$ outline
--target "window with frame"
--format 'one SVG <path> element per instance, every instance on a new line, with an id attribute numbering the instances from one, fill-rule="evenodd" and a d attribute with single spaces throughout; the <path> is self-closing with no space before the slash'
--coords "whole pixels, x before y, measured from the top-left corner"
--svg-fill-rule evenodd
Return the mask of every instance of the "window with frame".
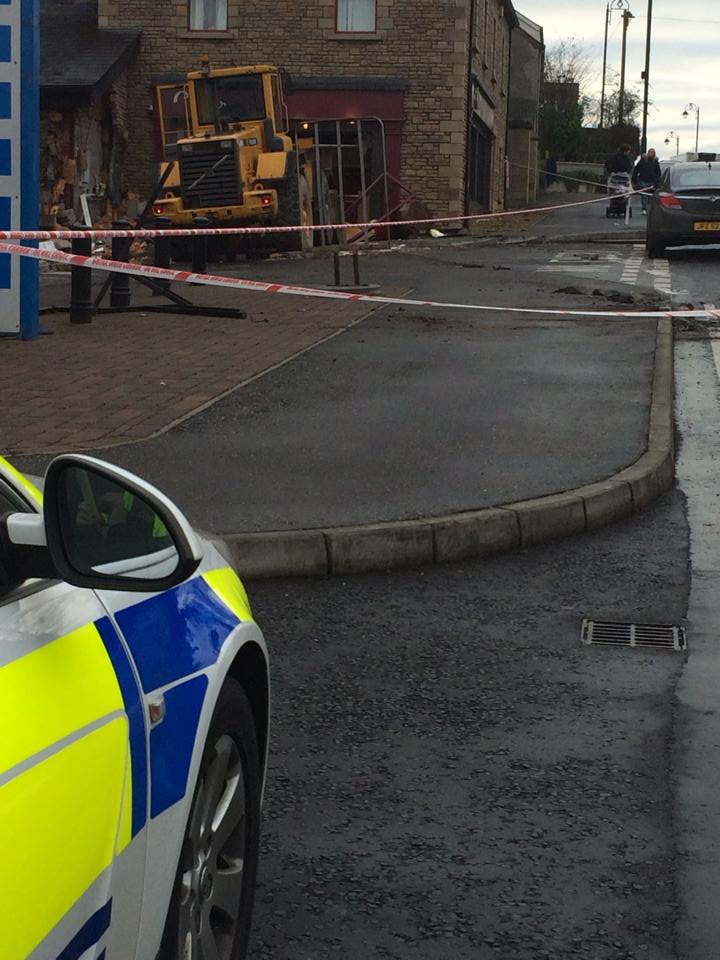
<path id="1" fill-rule="evenodd" d="M 374 33 L 376 29 L 377 0 L 336 0 L 336 33 Z"/>
<path id="2" fill-rule="evenodd" d="M 189 28 L 194 31 L 227 31 L 228 23 L 228 0 L 189 0 Z"/>

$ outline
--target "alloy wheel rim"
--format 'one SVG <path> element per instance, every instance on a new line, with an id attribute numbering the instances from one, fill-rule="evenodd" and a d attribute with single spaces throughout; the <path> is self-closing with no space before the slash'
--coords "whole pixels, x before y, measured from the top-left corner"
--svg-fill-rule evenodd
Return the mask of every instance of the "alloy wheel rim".
<path id="1" fill-rule="evenodd" d="M 229 960 L 235 938 L 242 896 L 246 834 L 246 790 L 240 753 L 232 736 L 223 735 L 215 743 L 211 757 L 203 772 L 193 805 L 183 853 L 179 917 L 179 955 L 182 960 Z"/>

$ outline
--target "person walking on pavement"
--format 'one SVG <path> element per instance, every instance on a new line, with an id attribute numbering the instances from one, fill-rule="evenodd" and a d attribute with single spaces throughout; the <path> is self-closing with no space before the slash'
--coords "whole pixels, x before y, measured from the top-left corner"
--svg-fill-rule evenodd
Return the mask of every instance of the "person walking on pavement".
<path id="1" fill-rule="evenodd" d="M 634 189 L 655 189 L 661 180 L 661 171 L 655 149 L 651 148 L 640 157 L 633 171 L 632 178 Z M 646 215 L 649 201 L 649 193 L 641 193 L 642 215 Z"/>
<path id="2" fill-rule="evenodd" d="M 613 156 L 609 158 L 606 164 L 606 169 L 608 174 L 617 173 L 624 173 L 631 174 L 633 169 L 633 162 L 630 154 L 631 150 L 630 144 L 622 144 Z"/>

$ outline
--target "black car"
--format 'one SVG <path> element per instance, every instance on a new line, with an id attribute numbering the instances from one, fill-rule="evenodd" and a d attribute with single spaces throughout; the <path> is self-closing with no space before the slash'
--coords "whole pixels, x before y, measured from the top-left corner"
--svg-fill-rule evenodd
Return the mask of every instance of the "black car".
<path id="1" fill-rule="evenodd" d="M 648 209 L 646 246 L 648 256 L 652 258 L 664 256 L 667 246 L 720 243 L 720 161 L 715 161 L 715 154 L 711 159 L 673 163 L 667 166 L 657 189 L 651 197 Z"/>

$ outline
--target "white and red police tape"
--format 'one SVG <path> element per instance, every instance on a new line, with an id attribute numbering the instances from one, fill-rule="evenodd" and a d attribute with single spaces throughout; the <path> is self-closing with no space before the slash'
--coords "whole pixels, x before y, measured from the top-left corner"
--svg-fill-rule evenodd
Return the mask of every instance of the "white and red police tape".
<path id="1" fill-rule="evenodd" d="M 549 171 L 534 167 L 514 161 L 508 161 L 509 165 L 523 170 L 541 174 L 547 177 L 549 175 L 555 180 L 559 180 L 588 185 L 597 188 L 607 183 L 607 181 L 591 180 L 582 179 L 568 174 L 556 172 L 550 173 Z M 627 191 L 626 196 L 630 193 L 636 194 L 643 193 L 651 193 L 653 188 L 644 188 L 639 190 Z"/>
<path id="2" fill-rule="evenodd" d="M 264 226 L 199 228 L 193 227 L 161 229 L 77 229 L 20 231 L 16 230 L 0 231 L 0 240 L 11 241 L 46 241 L 80 239 L 108 239 L 117 238 L 150 239 L 161 237 L 251 235 L 308 231 L 368 230 L 387 227 L 416 226 L 497 219 L 536 213 L 544 214 L 553 211 L 607 202 L 608 197 L 604 195 L 590 200 L 482 214 L 461 215 L 419 219 L 393 220 L 377 220 L 355 223 L 325 224 L 283 226 L 269 225 Z M 645 191 L 631 191 L 624 196 L 639 194 Z"/>
<path id="3" fill-rule="evenodd" d="M 620 318 L 700 317 L 720 319 L 720 309 L 706 308 L 697 310 L 637 311 L 567 310 L 470 304 L 383 296 L 275 283 L 179 270 L 154 266 L 110 260 L 101 257 L 70 254 L 60 251 L 21 246 L 7 242 L 0 242 L 0 252 L 68 265 L 174 281 L 244 290 L 252 292 L 301 296 L 344 301 L 475 311 L 490 313 L 509 313 L 549 317 Z"/>

